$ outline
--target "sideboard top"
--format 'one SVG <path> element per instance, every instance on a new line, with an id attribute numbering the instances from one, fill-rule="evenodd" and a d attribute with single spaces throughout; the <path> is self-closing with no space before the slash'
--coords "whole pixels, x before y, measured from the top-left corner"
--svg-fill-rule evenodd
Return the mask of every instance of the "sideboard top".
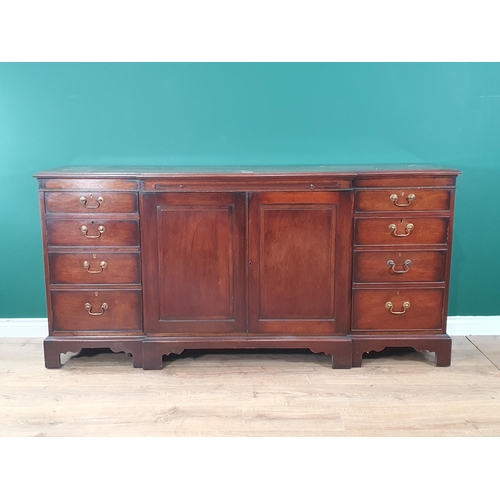
<path id="1" fill-rule="evenodd" d="M 144 179 L 156 177 L 163 175 L 175 176 L 194 175 L 240 175 L 244 176 L 261 175 L 338 174 L 346 174 L 351 177 L 361 175 L 365 176 L 404 175 L 418 175 L 455 176 L 461 174 L 459 170 L 428 164 L 367 164 L 365 165 L 276 165 L 236 166 L 232 165 L 196 166 L 66 166 L 40 172 L 35 174 L 36 178 L 75 178 L 90 177 L 107 178 L 124 177 L 134 179 Z"/>

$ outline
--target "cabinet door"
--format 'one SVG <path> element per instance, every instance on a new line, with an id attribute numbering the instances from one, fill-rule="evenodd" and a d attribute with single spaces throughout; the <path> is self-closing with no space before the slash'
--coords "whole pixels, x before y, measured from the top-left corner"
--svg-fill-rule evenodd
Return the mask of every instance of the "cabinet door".
<path id="1" fill-rule="evenodd" d="M 252 195 L 250 201 L 249 246 L 249 331 L 259 333 L 295 333 L 315 335 L 319 334 L 346 333 L 348 327 L 350 254 L 349 249 L 352 234 L 349 217 L 352 201 L 350 193 L 340 192 L 314 192 L 310 193 L 260 193 Z"/>
<path id="2" fill-rule="evenodd" d="M 143 264 L 144 280 L 144 325 L 147 334 L 212 333 L 244 331 L 246 326 L 245 285 L 246 264 L 245 259 L 245 195 L 241 193 L 147 193 L 143 195 L 141 211 Z"/>

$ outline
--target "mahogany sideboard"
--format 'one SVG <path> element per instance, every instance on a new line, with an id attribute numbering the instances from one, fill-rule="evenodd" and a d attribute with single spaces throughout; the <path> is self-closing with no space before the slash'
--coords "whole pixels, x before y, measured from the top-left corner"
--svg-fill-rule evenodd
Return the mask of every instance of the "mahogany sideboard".
<path id="1" fill-rule="evenodd" d="M 365 166 L 211 167 L 68 167 L 38 173 L 43 230 L 49 333 L 44 342 L 46 368 L 61 367 L 60 354 L 98 346 L 132 355 L 134 367 L 161 369 L 163 356 L 189 349 L 263 348 L 305 348 L 332 356 L 333 368 L 361 367 L 363 353 L 401 346 L 435 352 L 437 366 L 450 366 L 452 341 L 446 333 L 455 188 L 458 171 L 427 165 Z"/>

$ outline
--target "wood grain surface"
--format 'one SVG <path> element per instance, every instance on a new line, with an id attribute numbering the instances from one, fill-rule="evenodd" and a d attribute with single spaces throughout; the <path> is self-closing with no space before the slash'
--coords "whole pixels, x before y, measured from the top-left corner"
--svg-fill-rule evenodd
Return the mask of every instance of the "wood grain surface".
<path id="1" fill-rule="evenodd" d="M 444 217 L 418 217 L 406 216 L 402 218 L 398 218 L 396 213 L 392 218 L 388 217 L 372 218 L 359 218 L 355 219 L 354 232 L 354 245 L 390 245 L 395 246 L 421 244 L 429 245 L 436 244 L 446 244 L 448 239 L 448 218 Z M 396 225 L 396 235 L 404 235 L 408 234 L 408 236 L 395 236 L 393 230 L 388 226 Z M 411 223 L 414 228 L 410 231 L 407 229 Z"/>
<path id="2" fill-rule="evenodd" d="M 500 337 L 454 337 L 453 342 L 453 362 L 450 368 L 435 368 L 432 355 L 407 349 L 368 355 L 363 362 L 363 368 L 344 371 L 331 371 L 329 357 L 304 351 L 189 352 L 169 357 L 161 371 L 145 371 L 134 369 L 126 354 L 113 354 L 97 351 L 84 352 L 79 356 L 63 355 L 64 369 L 47 371 L 43 366 L 42 339 L 0 339 L 0 436 L 500 436 L 500 371 L 499 367 Z"/>
<path id="3" fill-rule="evenodd" d="M 107 219 L 100 217 L 78 218 L 80 219 L 56 219 L 54 218 L 46 220 L 48 246 L 92 246 L 96 247 L 109 246 L 139 246 L 139 224 L 137 220 L 119 220 Z M 104 231 L 100 235 L 99 227 L 104 227 Z M 82 228 L 84 226 L 88 228 L 87 235 Z"/>
<path id="4" fill-rule="evenodd" d="M 385 190 L 374 190 L 358 191 L 356 198 L 355 205 L 357 211 L 392 211 L 396 212 L 400 211 L 427 210 L 449 210 L 450 206 L 450 191 L 446 190 L 411 188 L 403 190 L 399 189 Z M 398 200 L 391 200 L 391 195 L 396 195 Z M 412 194 L 414 195 L 413 200 L 407 198 Z M 396 205 L 397 202 L 400 206 Z"/>
<path id="5" fill-rule="evenodd" d="M 126 332 L 142 330 L 142 321 L 140 305 L 142 300 L 141 291 L 137 289 L 130 290 L 108 289 L 82 289 L 78 290 L 55 290 L 51 292 L 51 299 L 54 313 L 53 320 L 53 332 L 68 332 L 77 336 L 79 331 L 86 335 L 90 332 L 115 332 L 119 335 Z M 86 304 L 90 304 L 90 310 L 86 309 Z"/>
<path id="6" fill-rule="evenodd" d="M 99 192 L 82 191 L 78 192 L 45 192 L 45 205 L 47 214 L 56 213 L 88 213 L 92 214 L 111 213 L 136 213 L 138 208 L 138 197 L 137 193 L 128 193 L 97 191 Z M 80 201 L 82 197 L 86 199 L 84 203 Z"/>
<path id="7" fill-rule="evenodd" d="M 426 288 L 416 289 L 400 287 L 399 288 L 353 289 L 353 308 L 352 331 L 382 331 L 387 332 L 394 331 L 437 330 L 443 328 L 442 311 L 444 288 Z M 393 305 L 391 310 L 385 305 L 389 302 Z M 405 303 L 409 305 L 408 309 L 403 308 Z"/>

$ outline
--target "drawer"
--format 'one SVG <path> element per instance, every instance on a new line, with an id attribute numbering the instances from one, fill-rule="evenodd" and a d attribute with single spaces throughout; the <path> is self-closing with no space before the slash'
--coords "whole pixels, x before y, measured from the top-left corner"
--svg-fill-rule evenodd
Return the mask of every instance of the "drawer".
<path id="1" fill-rule="evenodd" d="M 139 223 L 137 220 L 77 219 L 47 219 L 46 223 L 47 227 L 47 237 L 49 246 L 139 246 Z"/>
<path id="2" fill-rule="evenodd" d="M 359 218 L 355 219 L 354 241 L 356 245 L 395 245 L 399 246 L 403 245 L 422 244 L 446 244 L 448 239 L 448 217 L 409 217 L 405 218 L 391 217 L 376 217 L 374 218 Z"/>
<path id="3" fill-rule="evenodd" d="M 443 312 L 444 288 L 434 289 L 429 288 L 405 289 L 389 288 L 385 289 L 354 289 L 352 305 L 352 331 L 401 331 L 424 330 L 442 330 Z"/>
<path id="4" fill-rule="evenodd" d="M 367 251 L 355 251 L 353 263 L 353 283 L 406 282 L 444 282 L 445 277 L 447 250 L 427 251 L 412 250 L 392 251 L 382 251 L 371 250 Z"/>
<path id="5" fill-rule="evenodd" d="M 360 191 L 356 192 L 355 200 L 356 211 L 389 211 L 436 210 L 445 211 L 450 209 L 450 190 L 428 189 L 400 188 L 388 190 L 374 190 Z"/>
<path id="6" fill-rule="evenodd" d="M 103 192 L 95 192 L 82 191 L 78 192 L 45 192 L 45 207 L 46 213 L 137 213 L 138 207 L 138 197 L 136 193 Z"/>
<path id="7" fill-rule="evenodd" d="M 387 172 L 361 174 L 353 181 L 353 185 L 357 187 L 370 187 L 379 188 L 386 187 L 403 188 L 408 186 L 412 186 L 416 188 L 421 187 L 430 187 L 434 186 L 439 187 L 454 187 L 456 183 L 456 176 L 461 173 L 456 170 L 439 171 L 425 173 L 417 169 L 413 172 L 407 170 L 398 172 L 397 175 L 387 175 Z"/>
<path id="8" fill-rule="evenodd" d="M 137 180 L 130 180 L 123 178 L 106 179 L 102 178 L 49 178 L 47 179 L 40 179 L 40 188 L 43 189 L 59 191 L 64 190 L 79 191 L 81 190 L 89 192 L 102 191 L 137 191 L 139 186 Z"/>
<path id="9" fill-rule="evenodd" d="M 79 252 L 77 253 L 49 253 L 50 283 L 53 284 L 141 284 L 140 266 L 140 255 L 138 252 L 130 253 L 103 253 Z"/>
<path id="10" fill-rule="evenodd" d="M 53 331 L 58 332 L 115 332 L 138 331 L 142 330 L 141 307 L 141 292 L 137 290 L 104 290 L 96 291 L 91 289 L 76 291 L 51 291 L 53 318 Z"/>

